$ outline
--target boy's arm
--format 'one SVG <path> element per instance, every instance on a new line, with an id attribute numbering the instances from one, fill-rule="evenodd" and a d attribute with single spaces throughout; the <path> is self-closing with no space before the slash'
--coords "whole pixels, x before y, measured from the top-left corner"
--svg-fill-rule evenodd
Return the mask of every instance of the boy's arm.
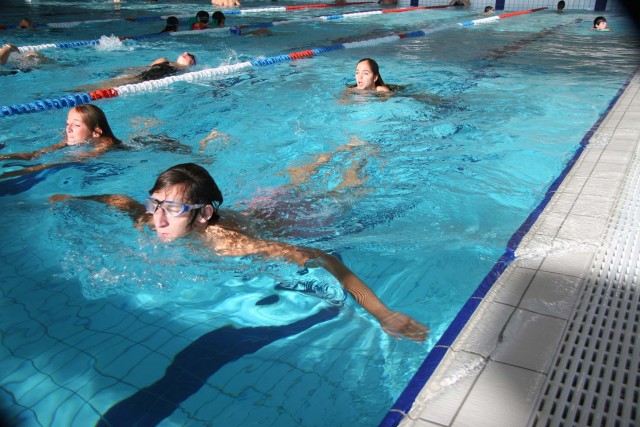
<path id="1" fill-rule="evenodd" d="M 226 252 L 231 255 L 261 254 L 266 256 L 284 258 L 301 266 L 322 267 L 332 274 L 355 299 L 359 304 L 379 321 L 384 331 L 397 338 L 405 337 L 420 342 L 426 340 L 430 328 L 402 313 L 391 310 L 376 296 L 370 288 L 336 257 L 321 250 L 317 249 L 296 246 L 280 242 L 255 240 L 245 235 L 232 239 L 235 246 Z"/>
<path id="2" fill-rule="evenodd" d="M 148 222 L 149 217 L 143 204 L 127 196 L 119 194 L 92 195 L 86 196 L 75 196 L 63 194 L 56 194 L 49 197 L 49 202 L 57 202 L 69 199 L 78 199 L 91 200 L 100 202 L 124 212 L 128 213 L 137 225 L 143 225 Z"/>
<path id="3" fill-rule="evenodd" d="M 405 337 L 415 341 L 421 342 L 427 339 L 429 328 L 407 315 L 389 309 L 364 282 L 336 257 L 319 250 L 312 250 L 316 257 L 307 261 L 306 265 L 313 264 L 323 267 L 329 272 L 336 277 L 345 288 L 356 300 L 360 305 L 378 320 L 385 332 L 397 338 Z"/>

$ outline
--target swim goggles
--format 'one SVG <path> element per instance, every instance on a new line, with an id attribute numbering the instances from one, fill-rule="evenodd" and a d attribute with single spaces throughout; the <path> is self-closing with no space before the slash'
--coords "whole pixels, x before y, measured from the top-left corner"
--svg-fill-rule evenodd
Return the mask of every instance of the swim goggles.
<path id="1" fill-rule="evenodd" d="M 166 215 L 173 217 L 177 217 L 181 215 L 194 209 L 202 208 L 207 205 L 203 204 L 187 204 L 179 203 L 167 200 L 161 201 L 148 197 L 145 201 L 146 212 L 153 214 L 157 211 L 158 207 L 162 209 Z"/>

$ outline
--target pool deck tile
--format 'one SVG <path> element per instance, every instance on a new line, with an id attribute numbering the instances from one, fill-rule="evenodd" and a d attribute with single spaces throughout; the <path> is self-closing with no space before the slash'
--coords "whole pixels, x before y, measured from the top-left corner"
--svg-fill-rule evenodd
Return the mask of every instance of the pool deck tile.
<path id="1" fill-rule="evenodd" d="M 622 189 L 631 172 L 631 167 L 640 143 L 640 72 L 633 78 L 590 140 L 588 145 L 516 251 L 516 258 L 492 287 L 444 357 L 399 425 L 403 427 L 458 426 L 519 426 L 531 425 L 544 384 L 552 369 L 552 363 L 568 327 L 569 320 L 586 285 L 597 251 L 602 249 L 620 198 Z"/>

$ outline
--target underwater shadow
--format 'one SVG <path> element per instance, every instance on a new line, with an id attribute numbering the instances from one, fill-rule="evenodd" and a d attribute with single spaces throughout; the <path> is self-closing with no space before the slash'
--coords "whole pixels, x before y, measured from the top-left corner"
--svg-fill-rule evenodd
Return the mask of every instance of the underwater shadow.
<path id="1" fill-rule="evenodd" d="M 202 336 L 178 353 L 165 371 L 164 376 L 154 383 L 141 389 L 131 396 L 117 403 L 106 412 L 95 425 L 100 427 L 127 425 L 155 426 L 173 413 L 181 403 L 197 392 L 207 381 L 209 377 L 228 363 L 255 352 L 274 341 L 297 334 L 315 325 L 336 318 L 340 308 L 331 306 L 323 309 L 317 313 L 308 317 L 286 325 L 236 328 L 230 325 L 216 329 Z"/>

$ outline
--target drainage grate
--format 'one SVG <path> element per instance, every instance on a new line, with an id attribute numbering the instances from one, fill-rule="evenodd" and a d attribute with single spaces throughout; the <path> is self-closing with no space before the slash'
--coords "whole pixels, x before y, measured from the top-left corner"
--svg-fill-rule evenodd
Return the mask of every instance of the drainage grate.
<path id="1" fill-rule="evenodd" d="M 591 271 L 581 298 L 576 307 L 549 375 L 543 388 L 538 407 L 531 424 L 537 426 L 640 426 L 639 412 L 640 408 L 640 345 L 639 341 L 640 305 L 639 275 L 640 271 L 640 162 L 637 152 L 614 214 L 607 239 L 594 259 Z"/>

